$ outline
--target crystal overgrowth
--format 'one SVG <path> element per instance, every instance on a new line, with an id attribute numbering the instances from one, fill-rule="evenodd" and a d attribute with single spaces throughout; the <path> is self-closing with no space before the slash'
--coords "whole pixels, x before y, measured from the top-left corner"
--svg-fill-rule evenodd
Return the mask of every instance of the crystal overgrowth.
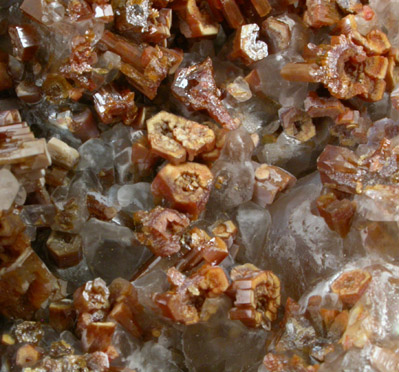
<path id="1" fill-rule="evenodd" d="M 256 372 L 398 372 L 399 226 L 399 34 L 397 1 L 382 0 L 2 0 L 0 8 L 0 372 Z"/>

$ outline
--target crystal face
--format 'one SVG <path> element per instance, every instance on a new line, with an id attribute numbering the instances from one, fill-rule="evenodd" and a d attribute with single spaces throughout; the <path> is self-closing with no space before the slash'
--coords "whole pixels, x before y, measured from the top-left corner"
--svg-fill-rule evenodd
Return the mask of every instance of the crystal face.
<path id="1" fill-rule="evenodd" d="M 0 372 L 399 372 L 399 50 L 398 1 L 381 0 L 0 0 Z"/>

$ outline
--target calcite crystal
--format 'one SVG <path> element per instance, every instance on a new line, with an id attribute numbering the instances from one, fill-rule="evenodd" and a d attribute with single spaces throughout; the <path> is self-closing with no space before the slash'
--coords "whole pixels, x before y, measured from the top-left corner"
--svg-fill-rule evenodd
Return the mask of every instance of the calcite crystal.
<path id="1" fill-rule="evenodd" d="M 399 370 L 398 346 L 399 250 L 399 7 L 397 1 L 376 0 L 2 0 L 0 8 L 0 372 L 342 372 L 393 372 Z"/>

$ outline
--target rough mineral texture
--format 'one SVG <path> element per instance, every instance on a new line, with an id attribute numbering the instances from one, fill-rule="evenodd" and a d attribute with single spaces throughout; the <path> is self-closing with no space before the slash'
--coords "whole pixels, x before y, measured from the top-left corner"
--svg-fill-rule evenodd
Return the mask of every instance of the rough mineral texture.
<path id="1" fill-rule="evenodd" d="M 391 0 L 0 0 L 0 372 L 399 372 L 399 1 Z"/>

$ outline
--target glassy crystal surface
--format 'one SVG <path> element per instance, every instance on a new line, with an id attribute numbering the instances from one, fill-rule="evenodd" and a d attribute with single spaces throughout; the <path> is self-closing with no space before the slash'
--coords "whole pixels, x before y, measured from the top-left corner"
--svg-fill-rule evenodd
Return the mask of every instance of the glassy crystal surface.
<path id="1" fill-rule="evenodd" d="M 343 371 L 398 372 L 399 219 L 399 7 L 396 0 L 249 0 L 2 0 L 0 8 L 0 372 L 156 372 L 300 372 Z"/>
<path id="2" fill-rule="evenodd" d="M 97 220 L 92 218 L 87 222 L 82 230 L 81 234 L 83 242 L 83 249 L 86 260 L 89 267 L 95 276 L 99 276 L 108 282 L 117 277 L 122 277 L 126 279 L 130 279 L 146 257 L 146 248 L 142 247 L 135 240 L 133 233 L 129 228 Z"/>

